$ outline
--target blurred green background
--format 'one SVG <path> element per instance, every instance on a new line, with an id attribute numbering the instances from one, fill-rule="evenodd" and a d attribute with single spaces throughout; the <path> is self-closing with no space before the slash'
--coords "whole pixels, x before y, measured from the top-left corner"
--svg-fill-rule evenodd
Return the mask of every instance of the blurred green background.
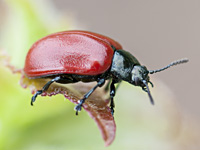
<path id="1" fill-rule="evenodd" d="M 132 18 L 136 14 L 130 14 L 126 8 L 129 4 L 128 1 L 123 1 L 122 9 L 118 6 L 120 2 L 114 1 L 103 4 L 95 1 L 88 2 L 83 5 L 82 2 L 74 1 L 26 0 L 1 0 L 0 3 L 0 102 L 0 150 L 41 150 L 88 149 L 147 149 L 158 150 L 162 149 L 171 150 L 199 148 L 199 131 L 197 111 L 189 111 L 193 109 L 182 109 L 186 107 L 177 105 L 176 103 L 182 103 L 177 101 L 172 92 L 165 84 L 157 79 L 152 78 L 152 81 L 156 87 L 151 91 L 157 104 L 152 107 L 149 102 L 147 95 L 139 88 L 123 83 L 118 92 L 115 99 L 116 107 L 115 119 L 117 126 L 116 138 L 112 145 L 106 148 L 96 125 L 84 110 L 77 118 L 74 114 L 74 105 L 61 95 L 50 97 L 38 97 L 37 105 L 31 108 L 30 103 L 31 93 L 29 89 L 23 89 L 19 84 L 20 75 L 14 74 L 5 66 L 4 59 L 5 51 L 11 58 L 11 63 L 18 68 L 23 68 L 25 57 L 28 50 L 33 43 L 38 39 L 44 36 L 58 31 L 74 29 L 85 29 L 104 34 L 114 38 L 123 39 L 123 45 L 129 41 L 129 45 L 132 44 L 129 40 L 139 38 L 141 47 L 145 44 L 152 45 L 145 38 L 143 42 L 143 37 L 129 37 L 127 29 L 122 35 L 123 29 L 129 27 L 129 22 L 122 22 L 123 18 Z M 170 57 L 166 58 L 157 65 L 153 59 L 157 58 L 160 54 L 150 54 L 148 48 L 144 54 L 141 48 L 136 46 L 134 50 L 142 59 L 142 54 L 147 57 L 141 61 L 148 63 L 150 67 L 159 67 L 168 63 L 168 61 L 179 56 L 187 56 L 180 53 L 169 54 Z M 173 81 L 184 79 L 178 75 L 182 72 L 188 71 L 187 67 L 181 66 L 178 72 L 171 70 L 171 74 L 175 73 Z M 90 16 L 94 12 L 98 12 L 90 19 L 99 18 L 99 22 L 90 24 L 89 20 L 84 20 L 79 16 Z M 123 16 L 119 11 L 125 11 L 126 16 Z M 156 20 L 149 20 L 149 26 Z M 146 7 L 147 3 L 141 3 L 140 5 Z M 118 28 L 113 31 L 116 22 Z M 154 1 L 159 6 L 164 4 Z M 130 27 L 130 30 L 137 31 L 137 29 Z M 108 16 L 116 13 L 114 18 Z M 185 90 L 179 91 L 183 96 Z M 81 10 L 86 13 L 82 14 L 78 14 Z M 149 62 L 152 58 L 154 65 Z M 165 17 L 170 17 L 166 12 Z M 109 8 L 114 11 L 108 12 Z M 145 14 L 140 14 L 141 18 Z M 180 87 L 185 84 L 180 83 Z M 189 79 L 184 82 L 190 82 Z M 189 116 L 193 116 L 189 120 Z M 113 25 L 108 23 L 113 22 Z M 178 84 L 182 81 L 177 81 Z M 157 78 L 160 74 L 155 76 Z"/>

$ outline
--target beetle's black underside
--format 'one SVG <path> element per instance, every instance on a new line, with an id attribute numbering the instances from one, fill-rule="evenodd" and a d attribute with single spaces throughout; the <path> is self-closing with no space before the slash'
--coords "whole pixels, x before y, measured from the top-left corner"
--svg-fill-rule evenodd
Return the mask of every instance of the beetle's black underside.
<path id="1" fill-rule="evenodd" d="M 58 82 L 59 83 L 64 83 L 62 84 L 69 83 L 73 83 L 81 81 L 84 82 L 89 82 L 96 81 L 101 78 L 104 78 L 106 80 L 110 78 L 111 78 L 111 77 L 107 75 L 107 73 L 108 71 L 102 74 L 96 75 L 85 75 L 69 74 L 63 74 L 65 73 L 58 74 L 60 73 L 56 74 L 50 74 L 42 76 L 34 77 L 29 78 L 32 79 L 37 79 L 42 78 L 47 79 L 45 78 L 53 79 L 58 76 L 62 77 L 61 78 Z"/>

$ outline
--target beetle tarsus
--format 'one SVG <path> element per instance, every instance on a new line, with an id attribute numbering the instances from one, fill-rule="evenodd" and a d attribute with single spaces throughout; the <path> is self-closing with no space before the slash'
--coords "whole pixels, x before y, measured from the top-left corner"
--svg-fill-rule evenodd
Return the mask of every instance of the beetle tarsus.
<path id="1" fill-rule="evenodd" d="M 83 102 L 81 101 L 80 103 L 76 105 L 74 109 L 76 110 L 76 114 L 77 116 L 79 111 L 80 112 L 81 111 Z"/>
<path id="2" fill-rule="evenodd" d="M 111 98 L 110 104 L 110 108 L 112 116 L 114 116 L 114 107 L 115 107 L 113 98 Z"/>
<path id="3" fill-rule="evenodd" d="M 112 116 L 114 116 L 114 103 L 113 98 L 111 101 L 110 108 Z"/>
<path id="4" fill-rule="evenodd" d="M 111 109 L 111 113 L 114 118 L 114 108 L 109 108 Z"/>
<path id="5" fill-rule="evenodd" d="M 42 94 L 43 92 L 43 90 L 38 90 L 31 99 L 31 106 L 33 106 L 33 104 L 35 101 L 37 96 Z"/>
<path id="6" fill-rule="evenodd" d="M 76 111 L 76 116 L 78 116 L 78 111 Z"/>

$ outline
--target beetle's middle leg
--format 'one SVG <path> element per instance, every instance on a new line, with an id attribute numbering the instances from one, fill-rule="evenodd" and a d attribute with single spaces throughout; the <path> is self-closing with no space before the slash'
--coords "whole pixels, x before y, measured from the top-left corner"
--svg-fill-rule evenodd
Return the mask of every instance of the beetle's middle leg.
<path id="1" fill-rule="evenodd" d="M 116 91 L 118 88 L 121 82 L 120 80 L 115 88 L 115 85 L 113 84 L 118 83 L 114 80 L 113 79 L 110 85 L 110 108 L 112 116 L 114 116 L 114 108 L 115 106 L 114 101 L 114 97 L 116 93 Z"/>
<path id="2" fill-rule="evenodd" d="M 88 93 L 86 93 L 82 99 L 81 98 L 80 103 L 75 106 L 76 114 L 77 115 L 78 115 L 78 111 L 81 111 L 82 106 L 86 99 L 94 92 L 97 87 L 100 87 L 104 85 L 105 81 L 105 79 L 100 79 L 97 83 L 97 85 L 91 89 Z"/>

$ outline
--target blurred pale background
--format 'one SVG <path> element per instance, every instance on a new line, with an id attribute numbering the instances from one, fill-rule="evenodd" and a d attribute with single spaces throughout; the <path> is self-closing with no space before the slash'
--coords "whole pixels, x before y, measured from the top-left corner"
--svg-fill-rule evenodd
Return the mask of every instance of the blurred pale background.
<path id="1" fill-rule="evenodd" d="M 151 89 L 153 95 L 155 100 L 156 106 L 152 107 L 149 102 L 146 94 L 139 89 L 126 84 L 123 84 L 116 96 L 116 113 L 117 135 L 115 140 L 109 149 L 122 149 L 125 145 L 127 149 L 139 148 L 156 150 L 163 149 L 163 145 L 167 150 L 188 149 L 197 148 L 194 145 L 199 143 L 199 136 L 193 133 L 199 133 L 199 129 L 197 123 L 200 118 L 199 99 L 199 81 L 200 27 L 200 1 L 196 0 L 167 0 L 163 1 L 157 0 L 120 0 L 102 0 L 98 1 L 92 0 L 23 0 L 0 0 L 0 49 L 7 51 L 12 58 L 12 64 L 22 69 L 26 53 L 33 42 L 39 38 L 51 33 L 64 30 L 75 29 L 81 29 L 88 30 L 106 35 L 121 43 L 124 49 L 130 51 L 144 65 L 151 70 L 160 68 L 177 59 L 186 57 L 190 60 L 188 64 L 181 65 L 151 76 L 151 80 L 154 84 L 155 88 Z M 29 90 L 22 89 L 18 84 L 19 76 L 14 76 L 7 70 L 0 65 L 0 91 L 1 95 L 0 106 L 0 149 L 9 145 L 8 150 L 14 148 L 22 150 L 33 149 L 80 149 L 77 143 L 84 144 L 81 149 L 96 148 L 103 149 L 103 143 L 98 130 L 94 122 L 84 111 L 78 118 L 74 116 L 73 105 L 67 101 L 63 101 L 63 96 L 52 97 L 53 101 L 48 101 L 50 98 L 38 98 L 37 106 L 33 108 L 29 106 L 29 102 L 31 95 Z M 185 116 L 192 120 L 184 120 Z M 89 140 L 92 140 L 93 145 L 91 145 Z M 191 122 L 191 126 L 187 124 Z"/>

